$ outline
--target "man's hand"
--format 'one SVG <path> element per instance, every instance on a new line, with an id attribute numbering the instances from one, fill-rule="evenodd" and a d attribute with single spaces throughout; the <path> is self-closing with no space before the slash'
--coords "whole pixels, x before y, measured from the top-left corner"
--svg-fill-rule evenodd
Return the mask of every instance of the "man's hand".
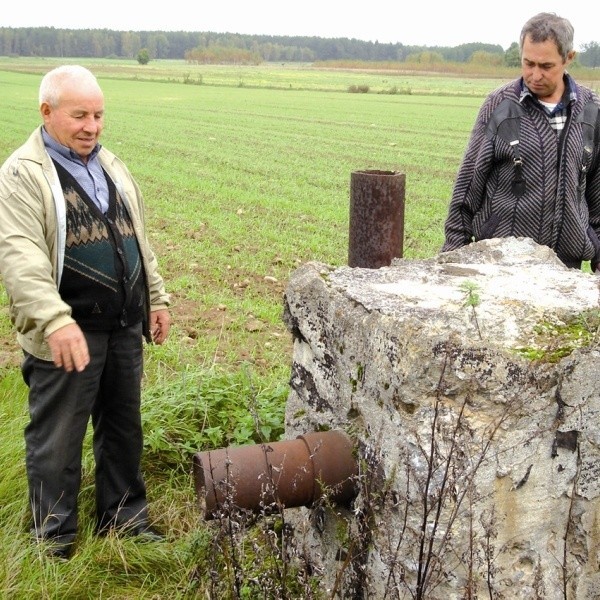
<path id="1" fill-rule="evenodd" d="M 169 311 L 165 309 L 152 311 L 150 314 L 150 330 L 153 342 L 159 345 L 165 341 L 168 335 L 171 321 Z"/>
<path id="2" fill-rule="evenodd" d="M 87 343 L 84 335 L 80 328 L 77 324 L 73 323 L 61 328 L 55 331 L 46 338 L 51 351 L 54 364 L 68 372 L 75 370 L 79 372 L 83 371 L 90 361 L 89 353 Z"/>

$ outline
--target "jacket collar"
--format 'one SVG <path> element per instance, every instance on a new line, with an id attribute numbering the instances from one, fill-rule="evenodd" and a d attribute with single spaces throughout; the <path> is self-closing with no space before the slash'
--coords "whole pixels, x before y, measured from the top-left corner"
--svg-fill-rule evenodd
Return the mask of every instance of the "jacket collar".
<path id="1" fill-rule="evenodd" d="M 566 72 L 563 77 L 565 88 L 561 101 L 557 106 L 557 109 L 561 109 L 565 107 L 569 104 L 577 101 L 577 86 L 573 78 Z M 524 81 L 523 76 L 519 80 L 519 88 L 520 92 L 519 97 L 519 102 L 521 103 L 528 97 L 529 97 L 537 101 L 537 97 L 529 90 Z"/>

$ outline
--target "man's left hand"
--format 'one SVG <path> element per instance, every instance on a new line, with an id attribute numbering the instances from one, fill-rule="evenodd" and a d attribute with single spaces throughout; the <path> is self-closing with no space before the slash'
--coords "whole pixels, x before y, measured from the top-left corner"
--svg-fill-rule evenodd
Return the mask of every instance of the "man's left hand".
<path id="1" fill-rule="evenodd" d="M 165 309 L 152 311 L 150 314 L 150 330 L 153 343 L 160 345 L 165 341 L 169 333 L 171 320 L 169 311 Z"/>

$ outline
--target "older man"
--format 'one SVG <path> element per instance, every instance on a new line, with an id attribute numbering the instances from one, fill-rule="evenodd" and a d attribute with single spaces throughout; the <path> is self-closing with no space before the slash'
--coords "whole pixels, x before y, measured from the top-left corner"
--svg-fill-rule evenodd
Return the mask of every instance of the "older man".
<path id="1" fill-rule="evenodd" d="M 143 444 L 140 409 L 143 339 L 163 344 L 170 330 L 169 299 L 145 234 L 142 193 L 124 163 L 98 143 L 104 124 L 104 96 L 92 72 L 80 66 L 68 65 L 52 70 L 41 79 L 39 105 L 43 124 L 6 161 L 0 171 L 0 270 L 10 301 L 10 312 L 24 356 L 21 373 L 29 389 L 29 422 L 25 430 L 26 464 L 34 538 L 48 541 L 52 556 L 70 558 L 77 533 L 77 497 L 80 486 L 82 445 L 90 415 L 94 430 L 95 481 L 98 532 L 120 531 L 147 540 L 161 539 L 149 522 L 145 484 L 139 469 Z"/>

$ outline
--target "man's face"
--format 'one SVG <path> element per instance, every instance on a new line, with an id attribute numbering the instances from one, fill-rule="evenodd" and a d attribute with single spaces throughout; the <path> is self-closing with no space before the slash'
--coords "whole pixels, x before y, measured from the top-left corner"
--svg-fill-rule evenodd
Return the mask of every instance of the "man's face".
<path id="1" fill-rule="evenodd" d="M 58 105 L 54 108 L 47 103 L 42 103 L 40 109 L 46 130 L 50 136 L 63 145 L 68 147 L 80 156 L 85 163 L 97 143 L 103 128 L 104 112 L 104 101 L 102 92 L 96 88 L 83 85 L 79 87 L 75 84 L 68 82 L 63 85 Z"/>
<path id="2" fill-rule="evenodd" d="M 555 43 L 550 40 L 538 43 L 532 43 L 530 36 L 526 36 L 523 44 L 521 56 L 522 74 L 525 82 L 530 91 L 543 101 L 552 102 L 559 102 L 564 90 L 563 75 L 567 66 L 574 59 L 575 52 L 570 53 L 564 62 Z"/>

